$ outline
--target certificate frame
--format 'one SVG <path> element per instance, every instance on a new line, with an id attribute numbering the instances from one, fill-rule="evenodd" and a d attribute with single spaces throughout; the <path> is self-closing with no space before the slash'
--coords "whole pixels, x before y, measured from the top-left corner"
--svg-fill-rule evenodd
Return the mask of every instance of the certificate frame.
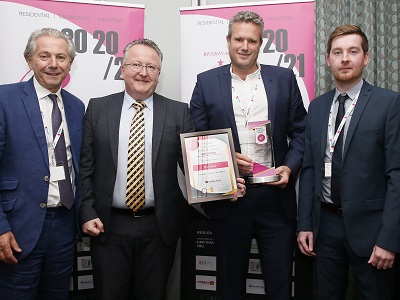
<path id="1" fill-rule="evenodd" d="M 188 203 L 192 204 L 217 200 L 232 199 L 235 192 L 239 198 L 242 196 L 237 186 L 236 178 L 238 178 L 239 174 L 231 130 L 229 127 L 225 129 L 211 130 L 180 134 L 180 139 L 181 143 Z"/>

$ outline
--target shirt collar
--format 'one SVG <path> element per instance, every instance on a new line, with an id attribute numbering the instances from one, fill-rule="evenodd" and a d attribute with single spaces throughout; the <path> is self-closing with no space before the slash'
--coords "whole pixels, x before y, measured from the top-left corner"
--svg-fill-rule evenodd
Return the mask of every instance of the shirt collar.
<path id="1" fill-rule="evenodd" d="M 128 109 L 131 107 L 134 102 L 138 102 L 133 98 L 125 91 L 124 96 L 123 108 Z M 153 110 L 153 93 L 150 97 L 142 101 L 146 104 L 146 106 L 150 111 Z"/>
<path id="2" fill-rule="evenodd" d="M 257 62 L 256 61 L 257 66 L 257 70 L 254 72 L 246 76 L 246 80 L 250 80 L 258 78 L 259 75 L 261 71 L 261 65 Z M 230 67 L 231 78 L 236 80 L 240 80 L 243 81 L 239 76 L 234 73 L 233 72 L 232 67 L 232 63 Z"/>
<path id="3" fill-rule="evenodd" d="M 59 100 L 62 102 L 61 92 L 61 88 L 55 93 L 50 92 L 49 90 L 40 85 L 40 84 L 34 76 L 33 80 L 35 91 L 36 89 L 37 98 L 40 99 L 47 97 L 48 95 L 52 93 L 57 95 Z"/>
<path id="4" fill-rule="evenodd" d="M 353 100 L 359 95 L 359 94 L 363 85 L 364 80 L 360 80 L 358 83 L 347 91 L 346 92 L 346 93 L 352 101 Z M 340 94 L 341 94 L 337 88 L 336 87 L 334 96 L 335 102 Z"/>

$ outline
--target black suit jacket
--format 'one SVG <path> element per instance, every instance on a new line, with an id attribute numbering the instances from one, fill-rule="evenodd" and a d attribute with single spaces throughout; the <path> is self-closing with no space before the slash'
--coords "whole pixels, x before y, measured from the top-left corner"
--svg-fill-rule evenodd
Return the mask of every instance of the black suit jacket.
<path id="1" fill-rule="evenodd" d="M 400 94 L 376 87 L 364 82 L 356 105 L 352 115 L 346 137 L 344 148 L 341 184 L 343 218 L 348 240 L 353 251 L 360 256 L 367 257 L 371 255 L 374 245 L 396 252 L 400 252 Z M 315 239 L 318 243 L 318 229 L 320 221 L 320 207 L 322 187 L 322 181 L 324 174 L 324 158 L 327 139 L 327 133 L 329 113 L 335 90 L 333 90 L 312 101 L 309 107 L 308 121 L 306 129 L 306 144 L 300 183 L 298 231 L 313 231 Z"/>
<path id="2" fill-rule="evenodd" d="M 119 128 L 124 92 L 90 100 L 85 116 L 80 168 L 82 187 L 82 203 L 80 211 L 80 220 L 82 224 L 98 217 L 104 224 L 105 232 L 99 236 L 101 242 L 107 238 L 107 232 L 110 225 L 110 214 L 117 169 Z M 154 104 L 152 148 L 152 164 L 156 217 L 164 242 L 169 245 L 177 241 L 181 234 L 187 214 L 188 205 L 179 187 L 177 177 L 177 161 L 182 167 L 182 157 L 179 134 L 194 131 L 194 127 L 189 114 L 187 104 L 171 100 L 155 93 L 153 97 Z"/>

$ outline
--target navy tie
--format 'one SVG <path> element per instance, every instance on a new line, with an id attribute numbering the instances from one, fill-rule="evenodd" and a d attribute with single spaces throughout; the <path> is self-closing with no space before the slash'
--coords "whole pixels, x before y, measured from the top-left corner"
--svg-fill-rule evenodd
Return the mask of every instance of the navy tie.
<path id="1" fill-rule="evenodd" d="M 66 149 L 64 134 L 64 131 L 62 131 L 54 151 L 55 159 L 57 166 L 62 165 L 64 169 L 65 179 L 58 181 L 59 192 L 60 196 L 60 201 L 62 205 L 69 209 L 73 206 L 74 201 L 74 197 L 72 189 L 71 178 L 69 170 Z M 52 121 L 53 138 L 54 140 L 62 122 L 61 112 L 58 106 L 57 101 L 57 94 L 49 94 L 48 96 L 53 102 L 52 117 Z"/>
<path id="2" fill-rule="evenodd" d="M 340 182 L 342 167 L 342 157 L 343 141 L 343 137 L 344 125 L 339 135 L 332 154 L 332 163 L 331 186 L 331 198 L 332 202 L 338 206 L 341 206 L 341 189 Z M 335 134 L 338 127 L 344 116 L 345 112 L 345 108 L 344 104 L 346 99 L 348 99 L 347 93 L 343 95 L 339 95 L 338 99 L 339 103 L 338 111 L 337 113 L 335 125 Z"/>

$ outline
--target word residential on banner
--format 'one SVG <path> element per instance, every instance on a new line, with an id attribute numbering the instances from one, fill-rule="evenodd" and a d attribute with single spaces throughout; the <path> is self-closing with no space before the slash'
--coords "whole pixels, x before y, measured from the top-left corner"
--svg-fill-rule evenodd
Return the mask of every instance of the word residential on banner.
<path id="1" fill-rule="evenodd" d="M 70 36 L 75 43 L 77 55 L 73 63 L 70 73 L 63 83 L 63 87 L 87 103 L 90 98 L 104 95 L 123 90 L 123 83 L 120 76 L 123 53 L 123 49 L 131 40 L 144 37 L 144 6 L 122 3 L 85 1 L 81 2 L 25 0 L 18 0 L 6 1 L 0 0 L 0 16 L 3 26 L 0 27 L 0 38 L 7 47 L 1 47 L 0 63 L 4 72 L 0 72 L 0 84 L 12 83 L 20 81 L 27 81 L 33 76 L 33 72 L 27 66 L 23 54 L 29 36 L 34 30 L 49 27 L 58 29 Z"/>
<path id="2" fill-rule="evenodd" d="M 230 63 L 226 38 L 228 31 L 229 19 L 239 11 L 249 10 L 258 13 L 264 20 L 263 42 L 258 59 L 258 63 L 280 66 L 294 70 L 306 109 L 314 96 L 314 0 L 286 0 L 284 1 L 275 1 L 234 4 L 228 7 L 224 6 L 210 6 L 182 8 L 180 12 L 181 30 L 181 82 L 182 101 L 189 102 L 191 97 L 198 73 Z"/>

